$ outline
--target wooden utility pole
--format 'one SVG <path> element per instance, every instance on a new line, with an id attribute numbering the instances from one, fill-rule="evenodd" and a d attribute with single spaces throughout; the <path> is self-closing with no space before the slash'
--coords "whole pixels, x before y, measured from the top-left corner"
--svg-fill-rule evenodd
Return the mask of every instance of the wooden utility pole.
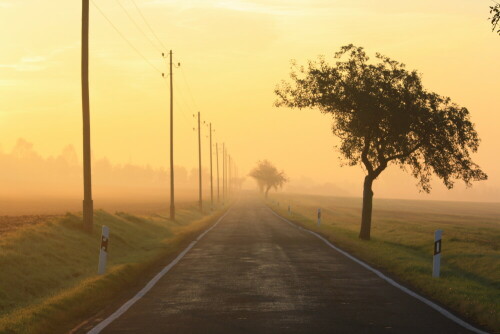
<path id="1" fill-rule="evenodd" d="M 93 224 L 93 206 L 92 193 L 91 170 L 91 153 L 90 130 L 89 84 L 88 74 L 89 24 L 89 0 L 82 0 L 82 36 L 81 59 L 81 74 L 82 96 L 83 135 L 83 170 L 84 188 L 83 211 L 83 219 L 84 229 L 90 233 L 92 232 Z"/>
<path id="2" fill-rule="evenodd" d="M 214 206 L 213 195 L 213 177 L 212 158 L 212 126 L 210 122 L 209 124 L 210 138 L 209 142 L 210 140 L 210 183 L 211 197 L 210 195 L 211 201 L 211 209 L 212 211 Z"/>
<path id="3" fill-rule="evenodd" d="M 172 59 L 172 49 L 169 53 L 169 57 L 170 91 L 170 219 L 175 220 L 175 196 L 174 189 L 174 167 L 173 144 L 173 82 Z"/>
<path id="4" fill-rule="evenodd" d="M 217 177 L 217 203 L 219 206 L 220 202 L 220 186 L 219 168 L 219 161 L 218 156 L 219 158 L 218 151 L 218 143 L 216 143 L 216 159 Z"/>
<path id="5" fill-rule="evenodd" d="M 226 147 L 225 154 L 225 190 L 226 200 L 228 203 L 230 196 L 229 197 L 228 181 L 228 156 L 227 149 Z"/>
<path id="6" fill-rule="evenodd" d="M 201 138 L 200 119 L 200 112 L 198 112 L 198 136 L 199 156 L 199 207 L 201 212 L 202 210 L 202 174 L 201 167 L 202 169 L 201 158 Z"/>
<path id="7" fill-rule="evenodd" d="M 222 187 L 223 189 L 223 197 L 222 195 L 223 200 L 223 204 L 225 204 L 226 198 L 226 171 L 225 173 L 226 167 L 226 163 L 225 158 L 226 154 L 225 143 L 223 143 L 222 161 L 222 165 L 223 183 Z"/>
<path id="8" fill-rule="evenodd" d="M 231 157 L 232 156 L 228 155 L 228 191 L 229 197 L 232 197 L 232 169 L 232 162 Z"/>

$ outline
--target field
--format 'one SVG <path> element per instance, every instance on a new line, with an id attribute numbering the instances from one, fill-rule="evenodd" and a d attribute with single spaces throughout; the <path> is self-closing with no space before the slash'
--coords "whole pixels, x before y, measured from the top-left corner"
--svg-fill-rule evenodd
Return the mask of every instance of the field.
<path id="1" fill-rule="evenodd" d="M 362 241 L 358 238 L 361 212 L 361 199 L 302 195 L 277 194 L 269 197 L 268 204 L 280 214 L 297 223 L 322 234 L 335 244 L 422 294 L 481 326 L 488 328 L 496 333 L 500 333 L 500 203 L 448 202 L 374 199 L 371 241 Z M 441 278 L 432 278 L 432 265 L 434 234 L 435 229 L 443 229 Z M 317 208 L 322 210 L 321 226 L 317 226 Z M 289 204 L 291 208 L 291 214 L 287 213 Z"/>
<path id="2" fill-rule="evenodd" d="M 0 217 L 0 316 L 0 333 L 53 333 L 66 332 L 80 322 L 106 306 L 124 290 L 131 287 L 167 261 L 190 242 L 193 238 L 223 213 L 223 209 L 210 213 L 200 213 L 196 204 L 185 202 L 177 206 L 177 220 L 173 222 L 166 218 L 167 212 L 143 214 L 132 214 L 119 211 L 112 213 L 101 210 L 95 212 L 94 232 L 90 235 L 82 231 L 81 216 L 77 214 L 6 216 Z M 110 240 L 107 273 L 101 276 L 96 275 L 101 231 L 102 224 L 110 227 Z"/>

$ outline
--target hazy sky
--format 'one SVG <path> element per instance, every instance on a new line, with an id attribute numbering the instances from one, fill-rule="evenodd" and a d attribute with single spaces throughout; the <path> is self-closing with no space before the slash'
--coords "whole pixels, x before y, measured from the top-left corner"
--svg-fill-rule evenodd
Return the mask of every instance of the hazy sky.
<path id="1" fill-rule="evenodd" d="M 193 112 L 201 111 L 203 120 L 212 121 L 217 140 L 226 142 L 242 173 L 247 171 L 260 159 L 269 158 L 295 181 L 309 179 L 317 183 L 331 182 L 352 195 L 361 194 L 362 172 L 360 167 L 340 167 L 329 117 L 314 110 L 294 110 L 273 108 L 275 85 L 288 77 L 290 58 L 302 63 L 319 55 L 330 57 L 343 45 L 350 43 L 365 47 L 370 54 L 381 52 L 422 73 L 425 87 L 469 108 L 482 141 L 476 160 L 491 178 L 468 191 L 459 190 L 449 193 L 437 186 L 434 196 L 419 196 L 414 180 L 395 169 L 383 173 L 375 186 L 375 196 L 500 201 L 500 168 L 498 164 L 500 85 L 500 37 L 492 32 L 488 21 L 490 0 L 426 0 L 414 1 L 388 0 L 293 0 L 281 1 L 197 0 L 135 0 L 166 49 L 173 49 L 175 61 L 181 63 L 181 68 L 174 70 L 176 106 L 175 163 L 190 168 L 197 165 L 197 142 Z M 81 2 L 65 0 L 0 0 L 0 143 L 4 151 L 9 151 L 20 137 L 34 143 L 36 150 L 44 156 L 55 155 L 69 144 L 81 148 L 80 56 Z M 168 166 L 168 85 L 159 72 L 167 70 L 166 62 L 127 16 L 127 11 L 151 40 L 155 41 L 131 0 L 94 0 L 112 23 L 142 55 L 131 47 L 91 3 L 90 65 L 92 141 L 93 157 L 106 157 L 114 163 L 148 164 L 157 167 Z M 204 163 L 208 163 L 208 146 L 204 145 Z"/>

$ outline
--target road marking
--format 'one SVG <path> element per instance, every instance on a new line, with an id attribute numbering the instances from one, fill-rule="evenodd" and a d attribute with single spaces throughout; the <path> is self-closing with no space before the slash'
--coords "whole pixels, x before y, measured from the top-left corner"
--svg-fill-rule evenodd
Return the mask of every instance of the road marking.
<path id="1" fill-rule="evenodd" d="M 197 239 L 193 241 L 170 263 L 165 267 L 152 279 L 132 298 L 125 303 L 121 307 L 108 317 L 102 321 L 86 333 L 88 334 L 98 334 L 106 327 L 111 323 L 118 318 L 123 314 L 134 304 L 140 299 L 166 274 L 191 250 L 197 242 L 201 239 L 218 224 L 222 221 L 229 212 L 231 208 L 222 216 L 210 227 L 197 237 Z"/>
<path id="2" fill-rule="evenodd" d="M 343 250 L 330 243 L 326 238 L 315 232 L 302 227 L 281 216 L 271 209 L 269 208 L 274 215 L 286 222 L 291 226 L 312 234 L 323 241 L 327 245 L 343 255 L 362 266 L 366 269 L 372 272 L 393 286 L 424 303 L 440 313 L 444 316 L 463 327 L 478 334 L 489 334 L 473 326 L 456 316 L 447 310 L 422 296 L 403 286 L 374 268 Z"/>

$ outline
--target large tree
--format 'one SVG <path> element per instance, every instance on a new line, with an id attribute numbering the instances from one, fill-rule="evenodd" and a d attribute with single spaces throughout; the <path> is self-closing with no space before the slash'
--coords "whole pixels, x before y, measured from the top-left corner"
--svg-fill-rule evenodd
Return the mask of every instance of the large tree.
<path id="1" fill-rule="evenodd" d="M 361 165 L 365 171 L 361 225 L 359 237 L 366 240 L 370 239 L 373 192 L 371 187 L 375 179 L 392 163 L 410 172 L 417 180 L 421 191 L 430 192 L 431 174 L 437 175 L 450 190 L 455 180 L 461 179 L 469 187 L 472 181 L 485 180 L 488 176 L 471 160 L 471 152 L 476 152 L 480 142 L 467 109 L 452 103 L 450 99 L 428 91 L 423 88 L 420 75 L 415 71 L 406 70 L 405 65 L 380 54 L 376 54 L 375 62 L 370 62 L 363 48 L 347 45 L 335 54 L 336 62 L 333 66 L 322 57 L 303 66 L 292 65 L 291 82 L 284 81 L 274 90 L 278 97 L 275 105 L 296 108 L 317 108 L 323 113 L 331 114 L 333 119 L 332 132 L 342 140 L 338 149 L 349 165 Z"/>
<path id="2" fill-rule="evenodd" d="M 279 171 L 273 164 L 266 160 L 258 162 L 256 167 L 250 172 L 249 176 L 255 179 L 258 185 L 261 192 L 265 193 L 266 198 L 268 195 L 268 193 L 271 188 L 275 188 L 276 190 L 288 181 L 284 171 Z"/>

